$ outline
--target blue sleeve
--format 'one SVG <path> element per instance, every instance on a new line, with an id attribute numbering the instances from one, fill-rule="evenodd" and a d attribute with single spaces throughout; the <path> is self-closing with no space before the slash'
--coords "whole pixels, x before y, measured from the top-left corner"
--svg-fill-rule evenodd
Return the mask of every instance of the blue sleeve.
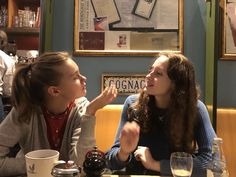
<path id="1" fill-rule="evenodd" d="M 197 151 L 193 156 L 193 169 L 192 176 L 195 177 L 201 176 L 205 176 L 207 164 L 208 164 L 209 160 L 211 160 L 211 152 L 212 142 L 214 138 L 216 135 L 211 123 L 208 112 L 205 105 L 199 100 L 198 103 L 198 123 L 197 127 L 195 131 L 195 137 L 197 144 Z M 161 174 L 168 174 L 170 173 L 170 169 L 169 160 L 161 160 L 160 162 L 161 170 Z"/>
<path id="2" fill-rule="evenodd" d="M 199 122 L 198 127 L 197 127 L 195 136 L 196 138 L 198 149 L 197 153 L 195 154 L 194 159 L 193 173 L 194 175 L 197 171 L 202 170 L 204 171 L 207 167 L 209 160 L 211 160 L 211 152 L 213 139 L 216 137 L 216 134 L 212 126 L 208 112 L 205 105 L 200 101 L 198 101 L 199 117 Z"/>
<path id="3" fill-rule="evenodd" d="M 125 101 L 121 116 L 121 117 L 118 128 L 116 134 L 115 141 L 112 147 L 111 148 L 107 153 L 106 151 L 106 156 L 108 168 L 109 168 L 113 170 L 119 170 L 125 167 L 130 160 L 132 158 L 129 158 L 129 160 L 125 162 L 121 161 L 117 158 L 117 154 L 119 150 L 120 146 L 119 137 L 122 129 L 124 125 L 128 120 L 127 113 L 127 111 L 131 104 L 134 103 L 138 96 L 136 95 L 130 95 Z"/>

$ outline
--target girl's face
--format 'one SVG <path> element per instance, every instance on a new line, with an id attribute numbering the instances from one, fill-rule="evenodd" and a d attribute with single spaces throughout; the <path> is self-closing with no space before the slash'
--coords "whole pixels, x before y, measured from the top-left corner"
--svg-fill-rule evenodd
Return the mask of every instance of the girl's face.
<path id="1" fill-rule="evenodd" d="M 70 100 L 71 101 L 77 98 L 82 97 L 86 95 L 86 77 L 80 74 L 79 68 L 77 64 L 71 59 L 68 59 L 64 65 L 59 67 L 60 70 L 63 74 L 63 76 L 59 85 L 58 86 L 58 87 L 60 91 L 60 95 L 66 99 Z"/>
<path id="2" fill-rule="evenodd" d="M 172 82 L 169 78 L 167 73 L 168 61 L 169 59 L 165 56 L 160 56 L 160 57 L 156 59 L 149 72 L 146 76 L 146 85 L 145 90 L 148 95 L 152 95 L 156 97 L 160 96 L 161 97 L 170 96 L 172 88 Z"/>

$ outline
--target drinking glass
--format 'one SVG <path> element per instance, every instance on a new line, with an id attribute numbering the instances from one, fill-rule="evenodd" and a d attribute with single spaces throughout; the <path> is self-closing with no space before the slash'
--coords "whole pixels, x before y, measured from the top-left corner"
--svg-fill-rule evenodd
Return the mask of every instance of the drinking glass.
<path id="1" fill-rule="evenodd" d="M 174 177 L 190 177 L 192 173 L 193 164 L 193 160 L 192 155 L 184 152 L 173 152 L 171 155 L 170 161 L 170 165 L 172 173 Z"/>

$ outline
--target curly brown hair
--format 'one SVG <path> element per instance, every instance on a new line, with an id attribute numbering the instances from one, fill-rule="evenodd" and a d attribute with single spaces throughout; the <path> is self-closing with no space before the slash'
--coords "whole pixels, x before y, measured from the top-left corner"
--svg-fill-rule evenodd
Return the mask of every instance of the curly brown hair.
<path id="1" fill-rule="evenodd" d="M 196 126 L 197 118 L 197 101 L 199 97 L 199 91 L 198 86 L 196 82 L 194 69 L 193 65 L 186 57 L 181 54 L 169 53 L 163 53 L 159 56 L 165 56 L 169 59 L 168 64 L 167 72 L 169 79 L 173 82 L 174 88 L 171 94 L 171 100 L 167 109 L 168 122 L 163 126 L 167 126 L 163 130 L 167 133 L 170 138 L 171 145 L 172 147 L 172 151 L 183 151 L 191 153 L 193 152 L 196 146 L 196 143 L 194 139 L 194 131 Z M 156 117 L 157 108 L 155 104 L 155 99 L 153 95 L 149 95 L 143 91 L 142 91 L 137 102 L 130 108 L 137 110 L 140 124 L 141 128 L 141 131 L 146 132 L 150 131 L 157 126 L 159 128 L 164 125 L 157 122 Z M 131 114 L 131 109 L 129 109 L 129 117 Z"/>

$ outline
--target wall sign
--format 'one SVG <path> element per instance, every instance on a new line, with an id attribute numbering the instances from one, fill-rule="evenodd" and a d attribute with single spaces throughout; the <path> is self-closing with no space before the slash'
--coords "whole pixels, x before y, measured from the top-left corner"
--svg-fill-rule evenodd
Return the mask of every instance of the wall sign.
<path id="1" fill-rule="evenodd" d="M 103 74 L 102 77 L 102 90 L 103 90 L 107 87 L 113 84 L 115 85 L 118 91 L 118 94 L 126 95 L 133 94 L 140 92 L 145 86 L 145 74 Z"/>

